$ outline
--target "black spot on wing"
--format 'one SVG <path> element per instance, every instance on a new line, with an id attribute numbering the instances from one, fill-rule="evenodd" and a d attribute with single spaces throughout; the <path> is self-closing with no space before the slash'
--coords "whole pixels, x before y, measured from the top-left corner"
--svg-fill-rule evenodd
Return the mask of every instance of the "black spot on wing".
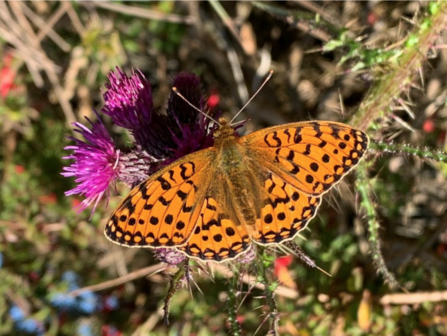
<path id="1" fill-rule="evenodd" d="M 171 184 L 166 180 L 162 177 L 161 176 L 156 179 L 159 183 L 160 181 L 161 186 L 163 190 L 169 190 L 171 188 Z"/>
<path id="2" fill-rule="evenodd" d="M 301 127 L 297 127 L 295 130 L 295 134 L 294 141 L 296 144 L 301 142 L 302 140 L 301 132 L 302 128 Z"/>
<path id="3" fill-rule="evenodd" d="M 319 137 L 321 137 L 323 133 L 321 132 L 320 127 L 318 123 L 313 123 L 313 127 L 316 132 L 315 137 L 321 138 Z"/>
<path id="4" fill-rule="evenodd" d="M 311 154 L 311 145 L 309 144 L 305 146 L 307 147 L 306 148 L 305 152 L 302 153 L 307 156 Z"/>
<path id="5" fill-rule="evenodd" d="M 195 165 L 193 162 L 190 162 L 180 165 L 181 169 L 181 174 L 180 172 L 181 177 L 185 180 L 189 179 L 195 172 Z M 191 172 L 189 175 L 187 174 L 188 170 L 188 165 L 190 166 Z"/>
<path id="6" fill-rule="evenodd" d="M 287 141 L 289 144 L 290 140 L 291 134 L 290 135 L 289 129 L 285 129 L 283 133 L 287 135 Z"/>
<path id="7" fill-rule="evenodd" d="M 147 184 L 148 183 L 144 182 L 140 184 L 138 188 L 142 196 L 140 197 L 145 200 L 149 199 L 150 195 L 147 194 Z"/>
<path id="8" fill-rule="evenodd" d="M 160 196 L 158 200 L 163 206 L 166 206 L 170 204 L 170 202 L 166 200 L 163 196 Z"/>
<path id="9" fill-rule="evenodd" d="M 171 180 L 177 183 L 177 182 L 174 177 L 174 171 L 172 170 L 171 169 L 168 173 Z"/>
<path id="10" fill-rule="evenodd" d="M 330 124 L 329 127 L 331 128 L 332 132 L 332 136 L 337 139 L 341 139 L 339 134 L 340 130 L 339 130 L 338 126 Z"/>

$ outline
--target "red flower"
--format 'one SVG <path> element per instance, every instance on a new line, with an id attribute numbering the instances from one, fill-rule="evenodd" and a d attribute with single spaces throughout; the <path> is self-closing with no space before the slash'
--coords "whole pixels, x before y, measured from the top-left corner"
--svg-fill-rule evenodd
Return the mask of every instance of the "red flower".
<path id="1" fill-rule="evenodd" d="M 275 262 L 274 271 L 280 282 L 284 285 L 291 288 L 296 288 L 297 286 L 290 274 L 287 267 L 292 263 L 293 258 L 290 254 L 289 256 L 280 257 L 275 260 Z"/>
<path id="2" fill-rule="evenodd" d="M 423 126 L 423 130 L 427 133 L 432 133 L 435 129 L 435 124 L 433 120 L 432 119 L 428 119 L 424 121 Z"/>
<path id="3" fill-rule="evenodd" d="M 11 68 L 12 63 L 13 59 L 13 55 L 11 54 L 6 54 L 4 58 L 3 59 L 3 66 L 0 71 L 0 95 L 4 98 L 6 97 L 11 89 L 15 88 L 14 79 L 16 75 L 15 71 Z"/>
<path id="4" fill-rule="evenodd" d="M 210 110 L 211 110 L 215 109 L 218 105 L 220 101 L 220 96 L 217 91 L 218 90 L 212 90 L 212 94 L 209 96 L 207 104 Z"/>
<path id="5" fill-rule="evenodd" d="M 18 174 L 22 174 L 25 170 L 25 168 L 23 166 L 19 165 L 15 165 L 15 172 Z"/>
<path id="6" fill-rule="evenodd" d="M 52 204 L 56 204 L 57 200 L 57 196 L 55 193 L 51 193 L 48 195 L 43 195 L 39 197 L 39 201 L 40 203 L 45 205 Z"/>

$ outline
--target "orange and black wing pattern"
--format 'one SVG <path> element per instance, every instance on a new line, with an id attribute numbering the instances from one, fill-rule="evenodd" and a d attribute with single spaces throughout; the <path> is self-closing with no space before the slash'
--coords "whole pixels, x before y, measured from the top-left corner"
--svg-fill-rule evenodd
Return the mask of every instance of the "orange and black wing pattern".
<path id="1" fill-rule="evenodd" d="M 263 245 L 278 244 L 284 241 L 291 240 L 299 231 L 303 230 L 315 215 L 321 202 L 321 198 L 308 195 L 284 180 L 274 173 L 263 166 L 253 164 L 253 170 L 257 171 L 256 178 L 256 183 L 260 191 L 259 194 L 261 199 L 260 210 L 260 215 L 256 222 L 256 227 L 255 232 L 251 232 L 252 239 L 257 243 Z"/>
<path id="2" fill-rule="evenodd" d="M 131 247 L 171 247 L 180 246 L 186 243 L 193 231 L 201 213 L 205 195 L 211 181 L 215 151 L 211 148 L 188 155 L 157 172 L 132 190 L 116 209 L 106 223 L 105 234 L 108 239 L 115 243 Z"/>
<path id="3" fill-rule="evenodd" d="M 197 224 L 193 233 L 187 243 L 179 249 L 191 257 L 204 260 L 210 260 L 220 262 L 233 259 L 248 250 L 251 245 L 251 239 L 245 225 L 242 224 L 237 218 L 229 205 L 232 202 L 226 198 L 225 194 L 219 192 L 223 185 L 213 185 L 205 198 Z"/>
<path id="4" fill-rule="evenodd" d="M 369 140 L 368 136 L 363 132 L 344 124 L 327 121 L 313 121 L 287 124 L 264 129 L 245 136 L 242 140 L 247 149 L 247 155 L 260 165 L 265 167 L 281 179 L 310 196 L 319 196 L 326 192 L 336 184 L 350 171 L 357 165 L 366 152 Z"/>

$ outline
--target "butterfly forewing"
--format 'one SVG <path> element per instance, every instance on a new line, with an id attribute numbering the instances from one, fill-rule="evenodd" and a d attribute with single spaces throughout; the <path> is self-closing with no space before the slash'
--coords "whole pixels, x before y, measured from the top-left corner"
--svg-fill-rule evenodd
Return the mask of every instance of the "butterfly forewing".
<path id="1" fill-rule="evenodd" d="M 186 156 L 161 170 L 133 189 L 128 196 L 124 199 L 111 216 L 106 225 L 105 234 L 112 242 L 132 247 L 168 247 L 179 246 L 185 243 L 191 234 L 201 213 L 203 201 L 213 175 L 215 150 L 208 149 Z"/>
<path id="2" fill-rule="evenodd" d="M 363 132 L 341 123 L 322 121 L 304 122 L 288 124 L 269 128 L 255 132 L 244 137 L 244 142 L 248 149 L 247 154 L 259 163 L 273 172 L 279 177 L 309 195 L 318 196 L 329 190 L 347 174 L 352 168 L 356 166 L 366 151 L 369 141 L 367 135 Z"/>

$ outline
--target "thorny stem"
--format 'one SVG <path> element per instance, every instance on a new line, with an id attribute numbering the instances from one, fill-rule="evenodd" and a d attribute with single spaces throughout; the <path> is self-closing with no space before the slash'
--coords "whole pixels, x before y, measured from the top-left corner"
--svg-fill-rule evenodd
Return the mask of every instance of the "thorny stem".
<path id="1" fill-rule="evenodd" d="M 447 162 L 447 153 L 443 151 L 438 150 L 434 150 L 429 148 L 414 147 L 407 144 L 388 143 L 382 142 L 371 142 L 369 150 L 384 153 L 400 154 L 409 155 L 415 156 L 424 159 L 428 159 L 440 162 Z"/>
<path id="2" fill-rule="evenodd" d="M 167 327 L 169 324 L 169 305 L 172 298 L 179 288 L 181 284 L 181 282 L 185 275 L 189 277 L 189 260 L 185 258 L 185 261 L 181 263 L 179 269 L 176 273 L 172 278 L 169 285 L 167 293 L 164 300 L 164 314 L 163 319 Z"/>
<path id="3" fill-rule="evenodd" d="M 268 335 L 270 336 L 274 336 L 278 335 L 278 327 L 279 317 L 276 302 L 274 298 L 274 293 L 279 284 L 275 281 L 269 281 L 267 274 L 267 270 L 270 269 L 275 259 L 265 253 L 266 249 L 264 248 L 258 247 L 257 253 L 258 255 L 258 260 L 256 264 L 258 272 L 257 277 L 258 281 L 264 285 L 264 291 L 266 302 L 270 309 L 269 308 L 268 316 L 270 320 L 270 327 Z"/>
<path id="4" fill-rule="evenodd" d="M 316 20 L 315 14 L 302 11 L 285 9 L 262 1 L 253 1 L 252 4 L 256 7 L 267 12 L 272 16 L 281 18 L 286 21 L 293 26 L 300 22 L 306 22 L 310 30 L 319 30 L 323 29 L 334 33 L 340 30 L 335 25 L 325 20 Z"/>
<path id="5" fill-rule="evenodd" d="M 372 257 L 377 266 L 378 271 L 383 275 L 385 279 L 390 285 L 393 288 L 400 287 L 394 275 L 388 270 L 381 251 L 381 245 L 378 231 L 380 227 L 380 225 L 377 219 L 374 204 L 371 198 L 371 187 L 367 175 L 367 163 L 364 161 L 358 165 L 356 172 L 357 172 L 357 189 L 361 196 L 361 201 L 360 206 L 366 213 L 366 218 L 368 225 L 369 238 L 371 249 Z"/>
<path id="6" fill-rule="evenodd" d="M 228 309 L 228 320 L 230 327 L 230 332 L 232 336 L 237 336 L 241 335 L 241 331 L 240 326 L 237 320 L 237 313 L 238 303 L 237 301 L 238 283 L 240 275 L 239 271 L 234 268 L 233 271 L 233 275 L 231 279 L 229 279 L 228 286 L 228 303 L 227 301 Z"/>
<path id="7" fill-rule="evenodd" d="M 389 70 L 382 78 L 376 79 L 377 81 L 353 118 L 350 124 L 364 130 L 371 126 L 372 122 L 377 118 L 386 116 L 392 113 L 392 108 L 393 104 L 400 96 L 404 92 L 408 91 L 413 78 L 427 58 L 427 54 L 433 46 L 440 33 L 447 28 L 447 2 L 441 1 L 428 4 L 427 14 L 420 19 L 420 21 L 415 23 L 413 32 L 408 35 L 404 43 L 405 47 L 402 52 L 397 54 Z"/>

